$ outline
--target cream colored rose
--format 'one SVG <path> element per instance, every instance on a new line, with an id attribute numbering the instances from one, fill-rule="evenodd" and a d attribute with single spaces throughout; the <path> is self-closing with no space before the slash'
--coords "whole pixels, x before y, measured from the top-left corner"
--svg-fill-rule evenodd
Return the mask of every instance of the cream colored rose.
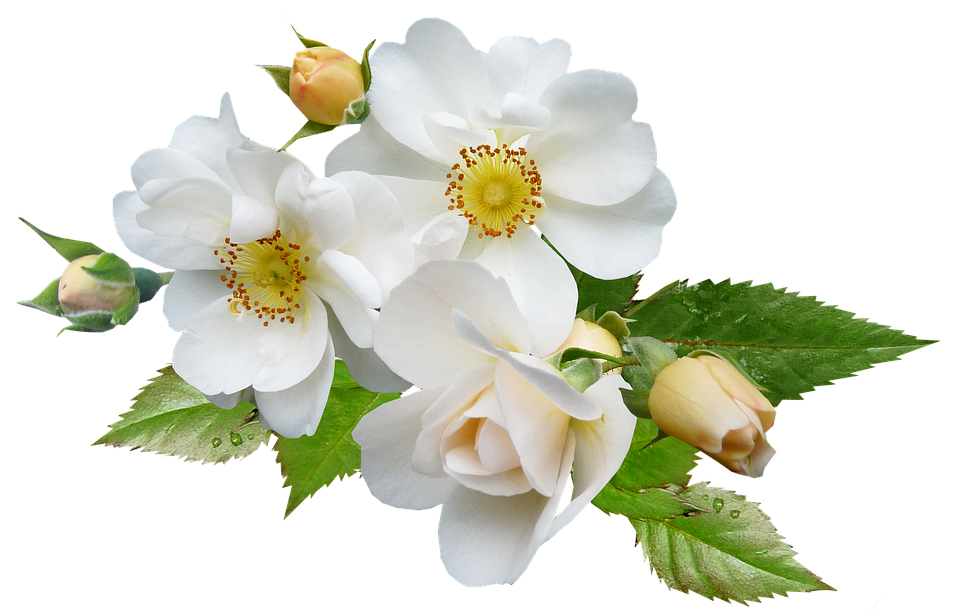
<path id="1" fill-rule="evenodd" d="M 661 430 L 698 448 L 734 472 L 758 478 L 775 452 L 766 439 L 766 433 L 773 425 L 776 412 L 767 399 L 731 364 L 717 357 L 702 355 L 694 358 L 684 357 L 664 368 L 657 376 L 649 397 L 650 414 Z"/>
<path id="2" fill-rule="evenodd" d="M 349 55 L 330 47 L 313 47 L 296 52 L 290 76 L 290 97 L 294 104 L 309 120 L 328 125 L 343 125 L 346 121 L 345 112 L 353 102 L 364 98 L 364 87 L 361 65 Z"/>

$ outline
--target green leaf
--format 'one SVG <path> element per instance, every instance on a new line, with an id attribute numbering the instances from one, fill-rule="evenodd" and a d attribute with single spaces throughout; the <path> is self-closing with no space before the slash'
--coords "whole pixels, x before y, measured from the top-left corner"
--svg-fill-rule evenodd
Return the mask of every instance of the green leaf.
<path id="1" fill-rule="evenodd" d="M 133 268 L 136 286 L 139 288 L 140 293 L 139 302 L 144 303 L 149 301 L 160 291 L 158 290 L 170 281 L 170 276 L 165 280 L 163 276 L 149 269 L 139 268 Z"/>
<path id="2" fill-rule="evenodd" d="M 336 128 L 336 126 L 323 124 L 311 121 L 307 121 L 301 129 L 286 143 L 279 150 L 283 151 L 299 139 L 327 132 Z"/>
<path id="3" fill-rule="evenodd" d="M 633 433 L 633 440 L 620 468 L 593 500 L 593 505 L 608 514 L 634 518 L 650 515 L 651 499 L 660 502 L 662 494 L 646 495 L 656 488 L 665 488 L 669 486 L 686 486 L 692 479 L 691 471 L 701 462 L 700 452 L 694 447 L 672 437 L 659 438 L 660 431 L 651 419 L 637 419 L 637 425 Z M 680 513 L 685 511 L 684 507 L 693 508 L 685 504 L 679 499 Z"/>
<path id="4" fill-rule="evenodd" d="M 39 229 L 21 217 L 20 220 L 33 230 L 57 252 L 68 261 L 72 261 L 83 256 L 105 252 L 92 243 L 63 238 L 51 235 Z"/>
<path id="5" fill-rule="evenodd" d="M 208 402 L 202 393 L 185 382 L 168 366 L 159 371 L 160 375 L 152 379 L 135 398 L 130 411 L 121 415 L 122 420 L 110 426 L 110 431 L 93 444 L 125 446 L 184 458 L 188 461 L 223 463 L 233 458 L 243 458 L 252 453 L 269 440 L 270 434 L 255 420 L 256 410 L 253 404 L 243 401 L 235 409 L 226 410 Z"/>
<path id="6" fill-rule="evenodd" d="M 350 375 L 346 364 L 337 359 L 335 367 L 335 374 L 330 393 L 319 425 L 314 435 L 290 439 L 279 437 L 274 447 L 285 481 L 283 487 L 291 487 L 285 517 L 289 516 L 302 502 L 322 488 L 331 484 L 334 479 L 353 475 L 359 470 L 361 449 L 352 438 L 352 431 L 364 415 L 384 403 L 399 398 L 401 394 L 385 394 L 368 391 L 357 384 Z"/>
<path id="7" fill-rule="evenodd" d="M 62 315 L 72 324 L 63 328 L 59 333 L 66 331 L 78 331 L 94 333 L 98 333 L 108 331 L 116 327 L 117 323 L 114 319 L 114 313 L 109 311 L 88 311 L 86 312 Z"/>
<path id="8" fill-rule="evenodd" d="M 675 349 L 678 356 L 684 356 L 697 348 L 728 352 L 756 382 L 771 392 L 765 394 L 774 406 L 784 399 L 802 399 L 800 394 L 870 367 L 874 364 L 895 359 L 900 355 L 932 343 L 866 320 L 810 297 L 799 297 L 797 293 L 788 293 L 769 284 L 753 286 L 748 282 L 733 284 L 728 280 L 716 284 L 708 280 L 692 285 L 680 284 L 665 291 L 638 311 L 636 305 L 625 311 L 637 320 L 629 325 L 633 336 L 650 336 L 661 340 Z"/>
<path id="9" fill-rule="evenodd" d="M 568 263 L 578 288 L 578 302 L 577 311 L 579 312 L 594 304 L 596 313 L 603 314 L 609 311 L 620 313 L 630 302 L 635 294 L 641 274 L 639 273 L 622 278 L 611 280 L 602 280 L 580 271 Z"/>
<path id="10" fill-rule="evenodd" d="M 320 47 L 326 47 L 327 45 L 321 42 L 311 39 L 303 37 L 291 24 L 291 27 L 294 31 L 298 38 L 305 48 Z"/>
<path id="11" fill-rule="evenodd" d="M 292 67 L 272 65 L 256 65 L 264 70 L 273 78 L 276 85 L 283 93 L 289 97 L 290 87 L 290 76 Z"/>
<path id="12" fill-rule="evenodd" d="M 734 493 L 698 483 L 678 495 L 684 501 L 709 509 L 704 512 L 667 519 L 631 519 L 637 534 L 637 540 L 660 579 L 670 587 L 684 592 L 693 591 L 706 597 L 743 603 L 778 594 L 833 589 L 794 559 L 795 553 L 782 539 L 769 519 L 755 504 Z"/>

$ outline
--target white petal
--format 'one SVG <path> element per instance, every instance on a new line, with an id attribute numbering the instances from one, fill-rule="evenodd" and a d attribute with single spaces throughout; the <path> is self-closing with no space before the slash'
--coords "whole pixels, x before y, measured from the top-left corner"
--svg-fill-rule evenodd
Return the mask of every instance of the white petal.
<path id="1" fill-rule="evenodd" d="M 506 37 L 495 43 L 484 58 L 489 72 L 495 100 L 511 92 L 518 93 L 534 101 L 538 100 L 547 86 L 566 72 L 571 56 L 570 45 L 566 42 L 556 38 L 539 45 L 532 38 L 519 37 Z"/>
<path id="2" fill-rule="evenodd" d="M 501 358 L 526 380 L 535 387 L 560 410 L 572 417 L 584 420 L 591 420 L 598 419 L 603 412 L 596 403 L 577 392 L 563 377 L 561 373 L 546 361 L 538 358 L 516 353 L 501 353 Z"/>
<path id="3" fill-rule="evenodd" d="M 649 182 L 640 192 L 620 204 L 605 206 L 591 206 L 548 195 L 546 212 L 537 220 L 537 225 L 562 255 L 577 268 L 597 278 L 608 279 L 620 278 L 638 272 L 649 264 L 659 253 L 663 227 L 671 218 L 676 208 L 676 197 L 668 179 L 661 171 L 655 170 Z"/>
<path id="4" fill-rule="evenodd" d="M 214 394 L 206 395 L 208 401 L 223 409 L 233 409 L 242 401 L 250 402 L 256 405 L 255 393 L 252 387 L 229 394 Z M 266 426 L 263 428 L 269 430 Z"/>
<path id="5" fill-rule="evenodd" d="M 229 237 L 232 243 L 237 244 L 252 242 L 258 239 L 270 236 L 279 228 L 279 218 L 277 210 L 273 207 L 253 198 L 240 194 L 234 194 L 232 201 L 232 212 L 229 231 Z"/>
<path id="6" fill-rule="evenodd" d="M 224 185 L 225 190 L 231 190 L 211 169 L 195 158 L 183 151 L 172 148 L 161 148 L 148 151 L 141 155 L 134 163 L 131 168 L 131 175 L 135 186 L 137 190 L 150 180 L 165 178 L 181 178 L 196 177 L 211 180 Z"/>
<path id="7" fill-rule="evenodd" d="M 433 507 L 442 502 L 455 482 L 446 476 L 436 478 L 423 475 L 411 469 L 411 458 L 420 429 L 422 413 L 441 395 L 442 389 L 432 389 L 410 394 L 380 406 L 363 417 L 353 432 L 353 438 L 362 447 L 361 464 L 361 473 L 372 494 L 379 500 L 391 506 L 410 509 L 425 509 Z"/>
<path id="8" fill-rule="evenodd" d="M 450 169 L 450 165 L 427 158 L 402 144 L 389 135 L 376 121 L 371 115 L 363 123 L 358 133 L 342 142 L 330 152 L 326 160 L 325 174 L 331 176 L 341 171 L 354 170 L 362 170 L 372 174 L 426 180 L 442 178 Z"/>
<path id="9" fill-rule="evenodd" d="M 223 189 L 222 184 L 196 178 L 152 179 L 139 190 L 139 199 L 151 207 L 138 213 L 136 217 L 138 224 L 157 235 L 183 237 L 212 246 L 220 246 L 229 233 L 232 204 L 232 194 Z"/>
<path id="10" fill-rule="evenodd" d="M 416 447 L 412 459 L 412 467 L 421 474 L 437 477 L 445 476 L 442 459 L 440 455 L 443 437 L 450 425 L 457 420 L 493 383 L 494 365 L 489 364 L 478 369 L 455 376 L 450 384 L 430 407 L 424 412 L 421 423 L 422 429 L 417 439 Z"/>
<path id="11" fill-rule="evenodd" d="M 385 185 L 396 198 L 399 204 L 405 232 L 409 235 L 415 237 L 422 232 L 425 226 L 440 219 L 453 218 L 461 218 L 447 209 L 450 204 L 449 199 L 445 194 L 447 187 L 446 181 L 419 180 L 385 176 L 378 176 L 379 180 Z M 440 175 L 435 177 L 444 177 Z"/>
<path id="12" fill-rule="evenodd" d="M 136 191 L 120 192 L 114 198 L 113 211 L 116 228 L 123 243 L 133 252 L 163 267 L 174 269 L 203 269 L 220 270 L 223 266 L 208 245 L 187 238 L 159 236 L 141 226 L 135 216 L 150 208 L 140 200 Z"/>
<path id="13" fill-rule="evenodd" d="M 566 75 L 556 80 L 541 97 L 540 103 L 552 111 L 551 125 L 546 131 L 532 135 L 526 145 L 530 158 L 535 159 L 542 177 L 544 191 L 564 198 L 594 205 L 608 205 L 621 202 L 637 192 L 647 183 L 656 164 L 656 151 L 650 126 L 630 120 L 636 108 L 636 90 L 630 80 L 620 74 L 589 70 Z"/>
<path id="14" fill-rule="evenodd" d="M 367 95 L 371 105 L 371 113 L 389 134 L 402 143 L 429 158 L 439 161 L 439 154 L 424 129 L 422 119 L 425 115 L 439 111 L 449 112 L 466 118 L 474 105 L 487 101 L 490 97 L 487 75 L 480 52 L 473 48 L 461 32 L 449 23 L 434 19 L 426 19 L 417 22 L 409 28 L 405 45 L 387 44 L 381 45 L 371 59 L 371 69 L 377 74 Z"/>
<path id="15" fill-rule="evenodd" d="M 554 535 L 571 521 L 599 492 L 619 469 L 630 447 L 637 418 L 627 410 L 623 403 L 620 388 L 630 388 L 620 375 L 612 375 L 600 379 L 585 391 L 584 395 L 598 403 L 604 411 L 602 418 L 594 421 L 584 421 L 572 420 L 570 425 L 576 439 L 573 499 L 552 523 L 547 539 Z"/>
<path id="16" fill-rule="evenodd" d="M 550 499 L 534 491 L 508 497 L 491 496 L 460 486 L 454 488 L 444 502 L 440 522 L 439 533 L 441 556 L 449 574 L 467 586 L 479 586 L 498 583 L 514 583 L 527 567 L 545 538 L 554 515 L 573 459 L 573 439 L 568 439 L 564 452 L 560 470 L 560 481 Z"/>
<path id="17" fill-rule="evenodd" d="M 428 261 L 450 259 L 455 259 L 460 252 L 469 229 L 469 223 L 462 216 L 442 216 L 435 218 L 412 237 L 415 247 L 414 267 L 418 267 Z"/>
<path id="18" fill-rule="evenodd" d="M 493 342 L 502 347 L 523 352 L 529 351 L 529 335 L 525 332 L 526 324 L 503 281 L 496 279 L 477 264 L 463 261 L 436 261 L 425 264 L 394 289 L 389 302 L 382 308 L 375 338 L 375 349 L 389 367 L 402 377 L 424 389 L 451 383 L 451 377 L 493 363 L 493 358 L 466 345 L 454 329 L 451 309 L 458 308 L 471 318 L 484 333 L 489 335 L 499 330 L 506 338 L 498 334 Z"/>
<path id="19" fill-rule="evenodd" d="M 388 368 L 372 348 L 360 348 L 355 345 L 343 329 L 332 310 L 328 306 L 328 326 L 337 356 L 347 364 L 352 378 L 363 387 L 369 390 L 377 392 L 402 392 L 410 388 L 411 384 L 401 378 Z"/>
<path id="20" fill-rule="evenodd" d="M 232 393 L 250 386 L 258 370 L 260 360 L 259 353 L 259 338 L 264 328 L 261 321 L 248 315 L 239 318 L 231 314 L 228 304 L 214 302 L 188 322 L 173 351 L 173 366 L 178 375 L 205 394 Z"/>
<path id="21" fill-rule="evenodd" d="M 527 381 L 504 361 L 497 365 L 496 380 L 496 394 L 502 410 L 506 428 L 519 455 L 524 473 L 535 490 L 547 497 L 551 496 L 558 483 L 561 459 L 566 439 L 570 416 L 562 412 L 535 387 Z"/>
<path id="22" fill-rule="evenodd" d="M 294 323 L 274 321 L 267 327 L 261 327 L 262 333 L 259 342 L 259 369 L 252 382 L 256 390 L 263 392 L 277 391 L 291 387 L 305 378 L 314 370 L 323 356 L 329 335 L 327 325 L 326 309 L 320 300 L 309 292 L 304 292 L 301 297 L 302 308 Z"/>
<path id="23" fill-rule="evenodd" d="M 505 95 L 503 101 L 501 109 L 504 124 L 527 127 L 537 131 L 544 130 L 549 126 L 552 114 L 549 109 L 522 95 L 511 92 Z M 513 139 L 504 139 L 509 143 Z"/>
<path id="24" fill-rule="evenodd" d="M 224 307 L 229 305 L 232 293 L 220 279 L 221 271 L 207 271 L 177 270 L 165 290 L 164 295 L 163 311 L 171 328 L 178 331 L 183 330 L 192 319 L 212 304 L 219 302 Z"/>
<path id="25" fill-rule="evenodd" d="M 355 345 L 364 348 L 373 346 L 373 326 L 377 319 L 376 307 L 380 306 L 381 294 L 377 280 L 356 258 L 334 250 L 326 250 L 320 257 L 319 261 L 313 270 L 316 274 L 307 281 L 308 286 L 332 308 L 343 328 Z"/>
<path id="26" fill-rule="evenodd" d="M 309 183 L 299 212 L 308 226 L 313 237 L 323 249 L 339 249 L 355 230 L 356 218 L 354 202 L 347 190 L 341 183 L 328 178 L 319 178 Z"/>
<path id="27" fill-rule="evenodd" d="M 256 391 L 256 400 L 262 423 L 285 438 L 296 438 L 303 435 L 312 436 L 316 431 L 326 404 L 334 374 L 335 357 L 332 341 L 328 338 L 322 359 L 310 375 L 294 385 L 285 389 L 273 392 Z"/>
<path id="28" fill-rule="evenodd" d="M 466 120 L 459 116 L 445 112 L 435 112 L 423 116 L 424 129 L 431 140 L 438 153 L 438 160 L 451 165 L 460 160 L 460 151 L 465 147 L 473 147 L 488 143 L 497 143 L 497 135 L 490 130 L 472 128 Z"/>
<path id="29" fill-rule="evenodd" d="M 340 183 L 348 192 L 353 201 L 356 215 L 356 225 L 353 233 L 341 247 L 341 251 L 358 259 L 376 279 L 380 287 L 381 302 L 386 302 L 393 288 L 413 272 L 414 246 L 404 231 L 400 211 L 400 206 L 397 200 L 384 184 L 372 176 L 356 171 L 337 174 L 331 180 Z"/>
<path id="30" fill-rule="evenodd" d="M 240 133 L 228 93 L 222 97 L 219 118 L 196 116 L 191 117 L 178 127 L 173 137 L 169 147 L 186 152 L 214 171 L 233 191 L 239 191 L 240 187 L 229 168 L 226 159 L 227 149 L 238 147 L 266 149 L 252 142 Z"/>
<path id="31" fill-rule="evenodd" d="M 577 299 L 577 287 L 572 275 L 563 260 L 529 227 L 521 226 L 512 238 L 499 237 L 492 240 L 475 260 L 497 276 L 503 278 L 509 286 L 521 313 L 526 316 L 530 329 L 532 345 L 530 353 L 541 358 L 558 347 L 568 335 L 576 312 Z"/>
<path id="32" fill-rule="evenodd" d="M 242 149 L 230 149 L 226 156 L 229 167 L 234 174 L 243 193 L 266 204 L 275 205 L 277 186 L 280 178 L 286 168 L 293 164 L 302 164 L 294 157 L 285 151 L 263 150 L 249 151 Z"/>

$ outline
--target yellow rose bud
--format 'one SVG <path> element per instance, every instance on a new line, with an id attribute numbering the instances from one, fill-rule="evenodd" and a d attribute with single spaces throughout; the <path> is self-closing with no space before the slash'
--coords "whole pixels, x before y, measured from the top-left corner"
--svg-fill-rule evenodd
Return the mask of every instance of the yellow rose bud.
<path id="1" fill-rule="evenodd" d="M 568 337 L 553 354 L 561 352 L 569 348 L 579 348 L 601 353 L 615 357 L 622 357 L 622 349 L 615 336 L 605 329 L 595 323 L 584 321 L 583 319 L 577 318 Z"/>
<path id="2" fill-rule="evenodd" d="M 71 315 L 92 311 L 113 312 L 128 302 L 137 287 L 132 284 L 111 285 L 101 282 L 82 269 L 93 265 L 100 255 L 87 255 L 72 261 L 63 272 L 58 285 L 58 299 L 64 314 Z"/>
<path id="3" fill-rule="evenodd" d="M 347 122 L 345 112 L 355 100 L 364 98 L 363 76 L 360 64 L 350 56 L 336 49 L 329 47 L 313 47 L 296 52 L 290 76 L 290 97 L 294 104 L 309 120 L 328 125 L 341 125 Z"/>
<path id="4" fill-rule="evenodd" d="M 767 399 L 730 363 L 713 356 L 702 355 L 694 358 L 684 357 L 666 367 L 657 375 L 649 396 L 649 407 L 652 418 L 663 431 L 696 447 L 732 471 L 758 478 L 775 452 L 766 440 L 766 431 L 772 427 L 776 412 Z"/>

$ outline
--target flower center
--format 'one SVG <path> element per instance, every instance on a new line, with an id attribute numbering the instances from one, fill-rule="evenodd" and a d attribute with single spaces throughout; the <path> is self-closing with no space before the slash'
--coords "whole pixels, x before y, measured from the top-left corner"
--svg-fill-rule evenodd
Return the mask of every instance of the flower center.
<path id="1" fill-rule="evenodd" d="M 492 148 L 488 145 L 461 149 L 460 154 L 462 161 L 455 164 L 447 175 L 449 182 L 445 195 L 449 197 L 448 211 L 459 210 L 458 215 L 465 217 L 470 224 L 478 228 L 478 236 L 481 240 L 484 236 L 499 237 L 505 233 L 509 239 L 516 231 L 519 224 L 533 224 L 536 214 L 545 206 L 540 194 L 541 178 L 534 160 L 527 160 L 525 148 L 511 149 L 505 144 L 499 148 Z"/>
<path id="2" fill-rule="evenodd" d="M 293 323 L 301 308 L 302 283 L 308 279 L 300 267 L 309 261 L 309 256 L 300 257 L 301 246 L 287 241 L 278 229 L 272 236 L 243 244 L 236 244 L 225 238 L 223 248 L 214 251 L 228 272 L 220 278 L 234 294 L 229 301 L 231 313 L 237 316 L 252 312 L 267 326 L 279 316 L 279 321 Z"/>

